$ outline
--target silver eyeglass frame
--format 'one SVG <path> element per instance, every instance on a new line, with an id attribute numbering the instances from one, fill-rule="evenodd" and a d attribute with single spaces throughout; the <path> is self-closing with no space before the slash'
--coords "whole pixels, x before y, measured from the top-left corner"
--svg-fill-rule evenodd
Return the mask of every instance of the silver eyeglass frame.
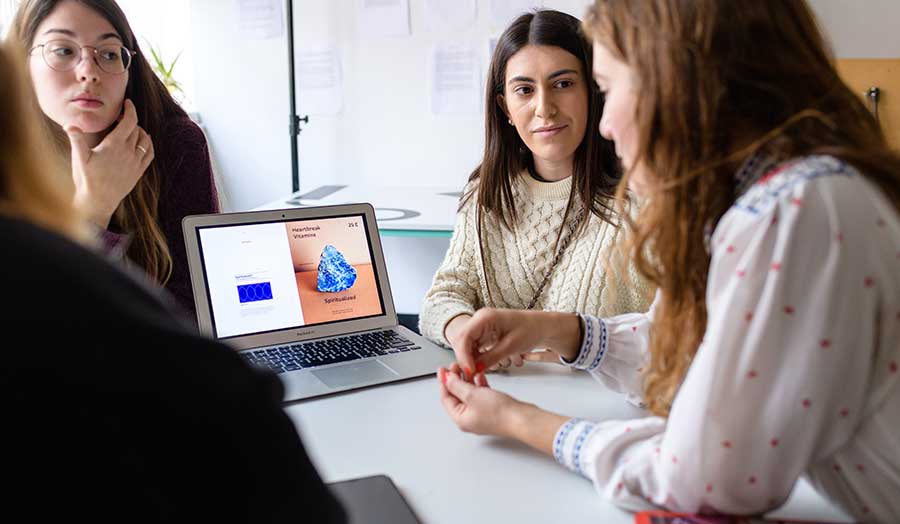
<path id="1" fill-rule="evenodd" d="M 105 73 L 112 75 L 118 75 L 123 74 L 128 71 L 138 53 L 123 45 L 117 46 L 126 51 L 129 58 L 128 63 L 122 72 L 111 72 L 106 70 L 100 63 L 97 58 L 97 54 L 100 48 L 88 45 L 82 46 L 71 40 L 65 39 L 55 39 L 32 47 L 29 52 L 29 55 L 33 55 L 34 51 L 41 47 L 41 56 L 43 61 L 50 69 L 60 72 L 66 72 L 74 70 L 84 59 L 84 50 L 89 48 L 92 52 L 91 57 L 97 67 Z M 52 66 L 45 55 L 46 46 L 54 42 L 68 42 L 73 44 L 73 46 L 79 48 L 79 60 L 69 69 L 59 69 Z"/>

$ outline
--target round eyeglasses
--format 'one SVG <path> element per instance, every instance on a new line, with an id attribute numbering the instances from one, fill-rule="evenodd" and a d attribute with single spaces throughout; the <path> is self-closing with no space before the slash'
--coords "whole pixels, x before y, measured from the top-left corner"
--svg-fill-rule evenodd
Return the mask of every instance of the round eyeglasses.
<path id="1" fill-rule="evenodd" d="M 91 50 L 95 64 L 103 71 L 109 74 L 121 74 L 128 70 L 133 58 L 138 53 L 120 45 L 110 44 L 96 47 L 92 46 L 80 46 L 74 42 L 67 40 L 53 40 L 36 46 L 31 49 L 32 54 L 36 49 L 41 48 L 41 53 L 44 61 L 51 69 L 62 72 L 70 71 L 76 68 L 84 58 L 84 50 Z"/>

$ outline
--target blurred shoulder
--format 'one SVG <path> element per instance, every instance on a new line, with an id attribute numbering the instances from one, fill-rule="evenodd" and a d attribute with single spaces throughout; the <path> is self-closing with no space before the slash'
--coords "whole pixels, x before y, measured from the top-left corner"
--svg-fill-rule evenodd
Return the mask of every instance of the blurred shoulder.
<path id="1" fill-rule="evenodd" d="M 860 175 L 854 167 L 835 157 L 824 155 L 815 155 L 789 160 L 777 166 L 766 173 L 748 189 L 733 205 L 736 210 L 753 215 L 763 214 L 775 207 L 781 200 L 789 199 L 799 190 L 811 185 L 817 188 L 828 186 L 839 180 L 852 180 L 861 181 Z"/>
<path id="2" fill-rule="evenodd" d="M 206 137 L 201 127 L 186 115 L 174 115 L 166 121 L 163 139 L 169 147 L 182 147 L 201 146 L 206 149 L 207 144 Z"/>

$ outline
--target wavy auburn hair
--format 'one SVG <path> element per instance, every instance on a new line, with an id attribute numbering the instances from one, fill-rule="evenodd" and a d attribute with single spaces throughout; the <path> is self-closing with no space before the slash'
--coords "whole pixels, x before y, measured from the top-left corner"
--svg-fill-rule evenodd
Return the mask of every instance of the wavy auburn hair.
<path id="1" fill-rule="evenodd" d="M 833 155 L 854 166 L 900 210 L 900 156 L 888 148 L 879 126 L 860 100 L 838 76 L 830 52 L 806 0 L 596 0 L 587 13 L 584 25 L 589 36 L 632 69 L 638 95 L 636 120 L 639 136 L 637 159 L 647 170 L 648 199 L 633 222 L 622 214 L 632 232 L 631 254 L 640 273 L 659 286 L 661 293 L 650 341 L 651 361 L 644 378 L 644 396 L 652 413 L 665 417 L 706 330 L 707 314 L 705 299 L 710 256 L 705 247 L 705 229 L 714 227 L 736 198 L 734 174 L 743 161 L 758 151 L 778 161 L 813 154 Z M 617 194 L 623 197 L 630 173 L 625 174 Z"/>

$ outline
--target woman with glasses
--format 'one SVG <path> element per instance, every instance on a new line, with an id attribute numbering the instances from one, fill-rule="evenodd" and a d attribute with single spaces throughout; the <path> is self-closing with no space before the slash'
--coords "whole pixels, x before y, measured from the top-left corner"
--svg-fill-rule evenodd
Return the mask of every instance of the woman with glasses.
<path id="1" fill-rule="evenodd" d="M 154 281 L 167 287 L 189 314 L 194 308 L 181 224 L 185 215 L 218 212 L 218 203 L 205 136 L 170 95 L 139 50 L 136 38 L 119 6 L 112 0 L 25 0 L 19 7 L 10 34 L 27 52 L 25 57 L 52 153 L 71 167 L 75 207 L 97 227 L 105 249 L 115 257 L 125 257 L 145 270 Z"/>
<path id="2" fill-rule="evenodd" d="M 159 292 L 83 248 L 90 237 L 72 204 L 72 188 L 57 183 L 42 150 L 32 111 L 32 100 L 17 49 L 0 44 L 0 211 L 0 238 L 13 247 L 0 261 L 0 289 L 18 305 L 4 320 L 5 340 L 29 338 L 28 351 L 9 352 L 0 373 L 0 412 L 4 415 L 2 471 L 16 481 L 3 492 L 4 509 L 40 521 L 60 521 L 90 517 L 90 522 L 284 522 L 345 523 L 345 513 L 312 466 L 291 420 L 281 408 L 282 389 L 276 377 L 255 372 L 229 348 L 196 334 L 168 310 Z M 123 339 L 129 342 L 129 351 L 121 351 Z M 50 318 L 56 330 L 46 330 Z M 70 351 L 73 344 L 83 351 Z"/>

